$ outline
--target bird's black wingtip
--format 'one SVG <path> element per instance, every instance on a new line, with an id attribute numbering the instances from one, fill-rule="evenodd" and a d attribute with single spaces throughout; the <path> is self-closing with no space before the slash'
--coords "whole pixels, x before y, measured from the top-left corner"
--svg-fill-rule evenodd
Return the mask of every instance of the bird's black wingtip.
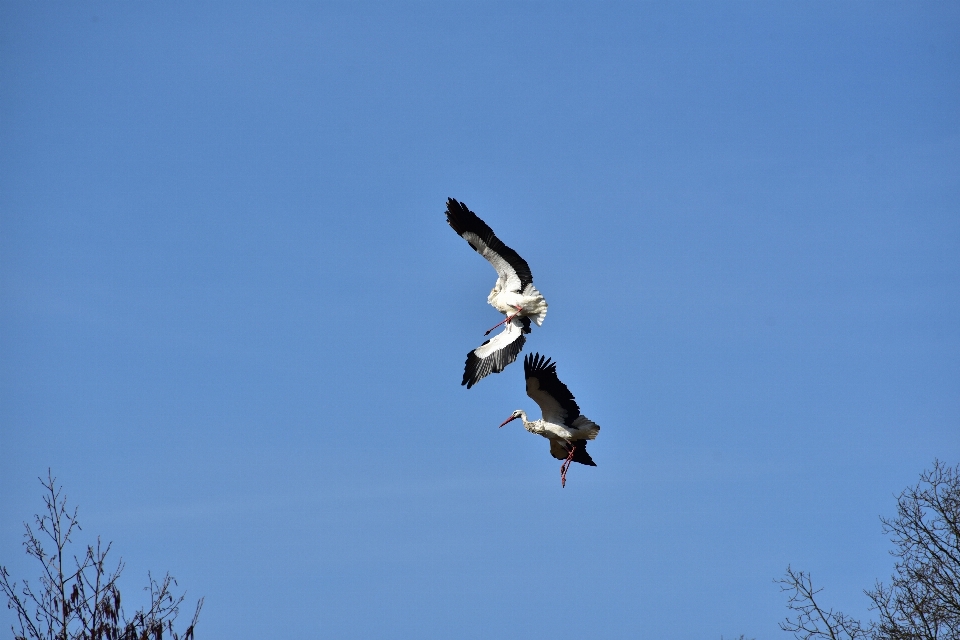
<path id="1" fill-rule="evenodd" d="M 586 450 L 586 441 L 576 441 L 574 453 L 572 460 L 581 464 L 588 466 L 597 466 L 590 455 Z"/>
<path id="2" fill-rule="evenodd" d="M 447 199 L 446 208 L 446 215 L 448 220 L 460 218 L 464 216 L 473 214 L 465 204 L 452 197 Z"/>
<path id="3" fill-rule="evenodd" d="M 468 353 L 465 363 L 463 378 L 461 384 L 469 389 L 482 379 L 486 374 L 483 370 L 482 366 L 483 362 L 476 354 L 474 350 Z"/>
<path id="4" fill-rule="evenodd" d="M 446 209 L 446 218 L 448 223 L 458 235 L 462 235 L 467 231 L 479 232 L 478 235 L 486 235 L 482 232 L 490 230 L 464 203 L 459 201 L 454 198 L 448 198 Z"/>
<path id="5" fill-rule="evenodd" d="M 524 367 L 525 377 L 529 377 L 534 374 L 540 372 L 556 371 L 556 363 L 549 358 L 541 355 L 537 352 L 526 355 L 524 359 Z"/>

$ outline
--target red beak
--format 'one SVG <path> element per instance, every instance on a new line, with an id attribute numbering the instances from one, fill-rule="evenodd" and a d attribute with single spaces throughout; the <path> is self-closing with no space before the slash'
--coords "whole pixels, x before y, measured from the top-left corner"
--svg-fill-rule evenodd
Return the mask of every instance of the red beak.
<path id="1" fill-rule="evenodd" d="M 508 423 L 515 419 L 517 419 L 517 416 L 512 416 L 505 421 L 499 426 L 502 427 Z"/>

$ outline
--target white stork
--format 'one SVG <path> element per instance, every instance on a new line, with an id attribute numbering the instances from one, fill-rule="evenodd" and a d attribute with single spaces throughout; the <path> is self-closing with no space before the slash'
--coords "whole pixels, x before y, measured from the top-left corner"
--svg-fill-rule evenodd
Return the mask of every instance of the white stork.
<path id="1" fill-rule="evenodd" d="M 556 364 L 547 358 L 536 353 L 525 357 L 524 364 L 527 395 L 541 407 L 542 416 L 540 420 L 528 421 L 526 413 L 518 408 L 500 427 L 518 418 L 522 419 L 525 430 L 549 439 L 552 457 L 565 461 L 561 466 L 561 485 L 565 486 L 566 473 L 571 463 L 576 462 L 590 466 L 596 466 L 586 449 L 586 441 L 595 439 L 600 429 L 598 425 L 581 414 L 574 397 L 564 383 L 559 380 L 556 371 Z"/>
<path id="2" fill-rule="evenodd" d="M 548 306 L 542 295 L 533 285 L 530 267 L 516 252 L 505 245 L 483 221 L 463 203 L 450 197 L 447 202 L 446 218 L 449 225 L 478 252 L 492 264 L 498 275 L 497 282 L 488 296 L 488 303 L 507 316 L 505 320 L 488 330 L 485 336 L 501 325 L 505 325 L 503 331 L 468 354 L 462 382 L 468 389 L 490 373 L 499 373 L 508 365 L 515 361 L 525 342 L 525 334 L 531 331 L 531 318 L 538 326 L 542 325 Z"/>

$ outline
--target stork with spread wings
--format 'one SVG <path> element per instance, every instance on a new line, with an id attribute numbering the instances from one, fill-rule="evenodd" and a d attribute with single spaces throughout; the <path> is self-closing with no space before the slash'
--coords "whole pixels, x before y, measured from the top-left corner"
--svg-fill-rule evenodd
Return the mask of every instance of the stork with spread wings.
<path id="1" fill-rule="evenodd" d="M 586 449 L 587 440 L 594 440 L 600 431 L 600 426 L 582 415 L 574 397 L 567 387 L 557 376 L 555 363 L 548 358 L 536 353 L 525 357 L 524 364 L 527 395 L 541 407 L 542 416 L 541 420 L 528 421 L 526 413 L 521 409 L 516 410 L 500 427 L 520 417 L 526 430 L 547 438 L 550 443 L 550 452 L 553 457 L 564 461 L 561 467 L 561 485 L 565 486 L 566 473 L 571 463 L 576 462 L 590 466 L 596 466 Z"/>
<path id="2" fill-rule="evenodd" d="M 548 305 L 538 290 L 534 287 L 531 271 L 525 260 L 504 244 L 484 222 L 463 203 L 451 198 L 447 202 L 446 218 L 449 225 L 494 267 L 498 275 L 496 283 L 488 296 L 487 302 L 507 317 L 485 333 L 489 334 L 499 326 L 504 324 L 504 329 L 494 337 L 468 353 L 462 383 L 469 388 L 491 373 L 499 373 L 508 365 L 515 361 L 525 342 L 525 335 L 531 332 L 531 320 L 540 326 L 546 314 Z"/>

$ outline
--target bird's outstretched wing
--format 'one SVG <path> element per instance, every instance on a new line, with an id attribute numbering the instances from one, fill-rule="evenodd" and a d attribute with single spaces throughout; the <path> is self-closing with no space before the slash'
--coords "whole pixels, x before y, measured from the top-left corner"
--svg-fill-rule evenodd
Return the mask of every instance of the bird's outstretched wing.
<path id="1" fill-rule="evenodd" d="M 544 420 L 557 424 L 562 424 L 568 427 L 574 427 L 574 422 L 580 415 L 580 410 L 572 394 L 564 383 L 557 378 L 556 365 L 550 359 L 536 353 L 526 355 L 524 362 L 524 370 L 526 381 L 526 394 L 540 406 Z"/>
<path id="2" fill-rule="evenodd" d="M 589 454 L 586 450 L 586 440 L 580 440 L 574 441 L 571 445 L 560 440 L 556 440 L 550 439 L 550 451 L 552 456 L 560 460 L 565 460 L 569 454 L 569 446 L 576 446 L 572 460 L 579 463 L 589 466 L 597 466 Z"/>
<path id="3" fill-rule="evenodd" d="M 533 280 L 528 263 L 498 238 L 489 226 L 462 203 L 450 197 L 447 202 L 446 218 L 451 227 L 479 253 L 492 264 L 498 274 L 498 284 L 502 290 L 522 293 Z"/>
<path id="4" fill-rule="evenodd" d="M 530 333 L 530 319 L 525 317 L 516 317 L 505 324 L 504 329 L 492 339 L 486 341 L 478 348 L 468 353 L 462 382 L 468 389 L 490 373 L 499 373 L 508 365 L 515 361 L 525 342 L 525 333 Z"/>

